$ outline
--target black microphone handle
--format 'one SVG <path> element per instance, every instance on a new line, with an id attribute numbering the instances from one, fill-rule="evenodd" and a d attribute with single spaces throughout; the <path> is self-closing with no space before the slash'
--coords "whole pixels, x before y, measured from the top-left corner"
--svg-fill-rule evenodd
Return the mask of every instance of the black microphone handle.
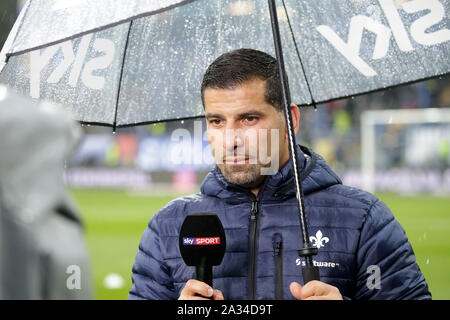
<path id="1" fill-rule="evenodd" d="M 207 284 L 212 287 L 213 283 L 212 268 L 212 266 L 199 265 L 201 266 L 195 266 L 195 279 L 203 282 Z"/>

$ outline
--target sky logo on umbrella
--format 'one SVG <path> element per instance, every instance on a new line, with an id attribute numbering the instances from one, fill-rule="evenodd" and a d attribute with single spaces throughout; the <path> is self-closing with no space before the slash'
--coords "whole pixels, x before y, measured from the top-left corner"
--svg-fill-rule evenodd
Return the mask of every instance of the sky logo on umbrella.
<path id="1" fill-rule="evenodd" d="M 365 29 L 376 35 L 375 45 L 372 56 L 373 60 L 384 58 L 387 54 L 390 46 L 391 35 L 401 51 L 406 52 L 415 50 L 413 46 L 401 17 L 393 0 L 378 0 L 381 8 L 388 22 L 389 27 L 383 24 L 372 17 L 361 15 L 357 15 L 351 18 L 349 26 L 348 38 L 346 43 L 330 26 L 322 25 L 316 27 L 317 31 L 361 73 L 367 77 L 377 76 L 377 72 L 365 61 L 360 56 L 361 43 Z M 450 40 L 450 29 L 443 28 L 429 33 L 430 28 L 442 21 L 445 16 L 445 9 L 441 2 L 437 0 L 413 0 L 405 2 L 400 7 L 408 14 L 413 14 L 425 11 L 429 12 L 411 23 L 410 28 L 410 34 L 413 40 L 420 45 L 429 46 L 436 45 Z"/>
<path id="2" fill-rule="evenodd" d="M 30 94 L 32 98 L 40 98 L 41 75 L 46 66 L 54 68 L 46 80 L 47 83 L 54 84 L 58 83 L 70 68 L 68 83 L 71 87 L 76 87 L 80 78 L 83 84 L 88 88 L 98 90 L 103 88 L 105 84 L 105 77 L 98 74 L 100 70 L 103 70 L 110 66 L 114 58 L 115 50 L 114 42 L 108 39 L 98 38 L 92 41 L 93 34 L 89 34 L 82 37 L 78 46 L 78 50 L 74 52 L 74 47 L 72 41 L 66 41 L 56 45 L 40 50 L 30 51 Z M 63 59 L 56 64 L 52 61 L 59 52 L 62 53 Z M 89 50 L 99 54 L 99 55 L 87 60 Z"/>

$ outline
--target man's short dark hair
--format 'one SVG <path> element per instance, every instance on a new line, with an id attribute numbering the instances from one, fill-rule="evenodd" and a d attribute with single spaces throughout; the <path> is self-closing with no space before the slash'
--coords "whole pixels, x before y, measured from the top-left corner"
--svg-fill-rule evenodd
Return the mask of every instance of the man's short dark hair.
<path id="1" fill-rule="evenodd" d="M 277 60 L 269 54 L 257 50 L 244 48 L 235 50 L 225 53 L 220 56 L 209 66 L 204 75 L 201 88 L 201 94 L 203 106 L 205 108 L 204 95 L 205 88 L 224 89 L 234 89 L 246 82 L 256 79 L 260 79 L 266 82 L 266 91 L 264 97 L 266 102 L 272 105 L 280 112 L 283 110 L 282 95 L 282 91 L 278 71 Z"/>

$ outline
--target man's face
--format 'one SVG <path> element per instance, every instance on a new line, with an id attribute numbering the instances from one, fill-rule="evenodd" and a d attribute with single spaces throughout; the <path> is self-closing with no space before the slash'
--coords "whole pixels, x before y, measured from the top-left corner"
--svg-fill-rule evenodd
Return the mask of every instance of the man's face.
<path id="1" fill-rule="evenodd" d="M 266 85 L 264 80 L 255 79 L 245 83 L 234 89 L 222 89 L 208 88 L 204 90 L 204 101 L 208 138 L 216 162 L 225 178 L 230 182 L 244 187 L 253 189 L 259 186 L 266 175 L 275 173 L 289 158 L 287 142 L 285 136 L 284 115 L 264 100 Z"/>

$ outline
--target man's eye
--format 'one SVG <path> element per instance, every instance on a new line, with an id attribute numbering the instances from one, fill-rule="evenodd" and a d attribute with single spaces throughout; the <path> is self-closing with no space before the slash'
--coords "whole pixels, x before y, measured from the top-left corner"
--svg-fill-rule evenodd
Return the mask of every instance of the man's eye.
<path id="1" fill-rule="evenodd" d="M 243 120 L 248 124 L 252 124 L 255 123 L 258 119 L 257 117 L 247 117 Z"/>
<path id="2" fill-rule="evenodd" d="M 213 119 L 209 121 L 210 124 L 215 125 L 219 125 L 221 124 L 221 120 L 219 119 Z"/>

